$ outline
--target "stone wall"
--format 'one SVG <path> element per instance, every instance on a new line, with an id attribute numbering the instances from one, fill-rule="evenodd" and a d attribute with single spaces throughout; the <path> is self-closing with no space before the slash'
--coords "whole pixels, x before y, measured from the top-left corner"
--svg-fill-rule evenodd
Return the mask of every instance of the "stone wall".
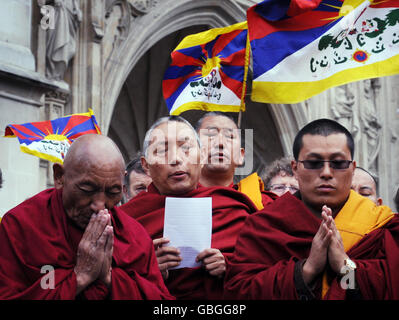
<path id="1" fill-rule="evenodd" d="M 30 0 L 16 0 L 14 1 L 2 1 L 0 11 L 0 135 L 4 136 L 5 129 L 8 124 L 18 124 L 35 121 L 42 121 L 48 119 L 45 110 L 45 94 L 49 92 L 69 92 L 67 83 L 53 80 L 46 77 L 40 70 L 40 59 L 36 59 L 38 51 L 41 47 L 38 43 L 39 35 L 38 20 L 40 8 Z M 0 217 L 8 210 L 27 198 L 48 187 L 48 164 L 33 156 L 21 152 L 17 138 L 0 138 L 0 167 L 2 171 L 4 182 L 0 192 Z"/>

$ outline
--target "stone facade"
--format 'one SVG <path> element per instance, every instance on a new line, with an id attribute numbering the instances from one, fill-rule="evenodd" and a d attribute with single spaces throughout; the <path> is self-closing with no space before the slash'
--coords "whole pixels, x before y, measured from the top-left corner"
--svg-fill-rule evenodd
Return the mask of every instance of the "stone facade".
<path id="1" fill-rule="evenodd" d="M 144 133 L 154 120 L 166 114 L 166 107 L 162 98 L 161 85 L 163 73 L 169 63 L 169 54 L 185 35 L 210 28 L 226 26 L 246 19 L 246 9 L 258 1 L 244 0 L 68 0 L 15 0 L 1 3 L 0 19 L 0 130 L 2 135 L 7 124 L 50 119 L 77 112 L 86 112 L 89 107 L 93 109 L 101 129 L 118 144 L 127 160 L 140 150 Z M 266 164 L 278 157 L 291 154 L 291 147 L 296 131 L 309 121 L 322 117 L 335 119 L 345 125 L 354 135 L 356 142 L 355 158 L 358 164 L 379 177 L 379 192 L 385 203 L 393 206 L 392 198 L 399 185 L 399 108 L 399 75 L 357 82 L 328 90 L 302 103 L 291 105 L 271 105 L 251 102 L 247 97 L 247 110 L 242 115 L 241 128 L 253 130 L 253 144 L 247 146 L 247 155 L 253 155 L 253 170 L 259 170 Z M 0 216 L 26 198 L 52 185 L 51 164 L 19 151 L 18 140 L 1 138 L 0 143 L 0 167 L 5 181 L 0 192 Z M 202 113 L 190 111 L 182 115 L 194 123 Z M 64 32 L 56 32 L 62 23 Z M 50 29 L 52 20 L 56 29 Z"/>
<path id="2" fill-rule="evenodd" d="M 57 81 L 47 78 L 40 66 L 40 59 L 36 58 L 44 53 L 39 43 L 40 37 L 37 26 L 40 18 L 40 8 L 30 0 L 2 1 L 0 15 L 0 135 L 4 135 L 5 128 L 8 124 L 35 121 L 41 121 L 46 119 L 46 94 L 52 92 L 69 92 L 69 85 L 63 81 Z M 44 189 L 47 185 L 47 172 L 48 164 L 35 157 L 20 152 L 17 139 L 11 138 L 0 138 L 0 167 L 2 171 L 4 183 L 0 192 L 0 215 L 27 198 Z"/>

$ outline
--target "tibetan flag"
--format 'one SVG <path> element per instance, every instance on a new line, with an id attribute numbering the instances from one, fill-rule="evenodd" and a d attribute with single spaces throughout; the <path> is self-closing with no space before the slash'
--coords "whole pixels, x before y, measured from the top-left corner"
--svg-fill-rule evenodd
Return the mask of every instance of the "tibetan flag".
<path id="1" fill-rule="evenodd" d="M 208 111 L 238 112 L 245 109 L 244 98 L 245 93 L 249 54 L 247 23 L 243 22 L 226 27 L 212 29 L 196 34 L 190 35 L 184 38 L 171 54 L 172 61 L 164 76 L 163 83 L 163 93 L 170 115 L 177 115 L 187 110 L 196 109 Z"/>
<path id="2" fill-rule="evenodd" d="M 266 0 L 248 9 L 247 14 L 249 35 L 253 59 L 253 82 L 251 99 L 258 102 L 277 103 L 295 103 L 303 101 L 329 88 L 364 79 L 391 75 L 399 73 L 399 0 L 341 0 Z"/>
<path id="3" fill-rule="evenodd" d="M 18 137 L 21 151 L 28 153 L 53 162 L 63 163 L 63 160 L 73 140 L 84 134 L 102 134 L 98 126 L 93 112 L 90 108 L 88 113 L 74 114 L 56 119 L 47 121 L 8 125 L 5 130 L 5 137 Z"/>

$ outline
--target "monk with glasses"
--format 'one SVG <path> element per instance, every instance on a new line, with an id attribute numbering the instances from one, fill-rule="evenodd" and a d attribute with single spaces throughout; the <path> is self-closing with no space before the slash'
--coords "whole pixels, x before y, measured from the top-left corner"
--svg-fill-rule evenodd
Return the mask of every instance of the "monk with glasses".
<path id="1" fill-rule="evenodd" d="M 300 130 L 294 141 L 292 168 L 299 185 L 299 191 L 293 194 L 287 192 L 262 210 L 249 217 L 237 240 L 234 255 L 227 267 L 225 282 L 225 297 L 232 299 L 299 299 L 303 300 L 318 299 L 399 299 L 399 289 L 399 219 L 387 206 L 376 206 L 374 202 L 351 190 L 352 177 L 357 163 L 353 161 L 354 149 L 354 142 L 350 133 L 340 123 L 327 119 L 319 119 L 308 124 Z"/>

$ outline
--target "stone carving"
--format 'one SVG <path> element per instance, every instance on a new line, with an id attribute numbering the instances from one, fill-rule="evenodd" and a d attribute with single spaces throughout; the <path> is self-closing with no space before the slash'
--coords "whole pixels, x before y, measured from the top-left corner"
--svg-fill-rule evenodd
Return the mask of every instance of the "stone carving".
<path id="1" fill-rule="evenodd" d="M 46 50 L 46 76 L 51 79 L 58 80 L 62 80 L 70 60 L 72 59 L 76 52 L 76 45 L 79 25 L 82 19 L 82 13 L 79 7 L 79 0 L 54 0 L 47 4 L 53 5 L 55 10 L 54 18 L 55 20 L 55 29 L 47 29 Z"/>
<path id="2" fill-rule="evenodd" d="M 103 1 L 98 1 L 92 0 L 90 4 L 91 4 L 91 23 L 93 28 L 94 34 L 93 41 L 96 43 L 100 43 L 102 40 L 104 36 L 104 5 Z"/>
<path id="3" fill-rule="evenodd" d="M 136 17 L 139 16 L 144 15 L 150 12 L 152 8 L 153 8 L 157 5 L 159 1 L 157 0 L 106 0 L 105 3 L 105 10 L 106 14 L 105 17 L 108 18 L 113 9 L 113 7 L 117 5 L 124 6 L 126 6 L 125 5 L 129 7 L 129 12 L 132 16 Z"/>
<path id="4" fill-rule="evenodd" d="M 128 0 L 128 2 L 130 5 L 132 9 L 132 14 L 135 16 L 143 15 L 146 14 L 156 5 L 158 1 L 154 0 Z"/>
<path id="5" fill-rule="evenodd" d="M 355 140 L 359 131 L 360 126 L 358 117 L 354 109 L 355 99 L 354 88 L 354 83 L 350 83 L 335 88 L 335 103 L 332 104 L 331 109 L 332 114 L 334 119 L 340 123 L 351 132 Z"/>
<path id="6" fill-rule="evenodd" d="M 108 1 L 106 5 L 105 18 L 105 25 L 103 43 L 103 58 L 105 62 L 105 70 L 107 71 L 109 67 L 113 65 L 116 62 L 109 59 L 109 58 L 114 52 L 118 50 L 119 46 L 125 41 L 129 33 L 133 17 L 132 18 L 131 9 L 126 1 L 116 0 Z"/>
<path id="7" fill-rule="evenodd" d="M 380 147 L 381 123 L 378 118 L 378 114 L 375 102 L 375 92 L 380 86 L 379 79 L 372 80 L 368 79 L 363 81 L 363 89 L 364 87 L 363 97 L 360 110 L 360 118 L 362 123 L 363 131 L 365 135 L 364 137 L 367 141 L 368 159 L 368 167 L 371 168 L 377 157 Z"/>
<path id="8" fill-rule="evenodd" d="M 68 100 L 70 98 L 68 93 L 62 91 L 56 90 L 52 90 L 47 92 L 46 91 L 45 98 L 46 102 L 48 98 L 49 99 L 53 99 L 61 101 L 65 102 L 62 104 L 65 104 Z"/>

